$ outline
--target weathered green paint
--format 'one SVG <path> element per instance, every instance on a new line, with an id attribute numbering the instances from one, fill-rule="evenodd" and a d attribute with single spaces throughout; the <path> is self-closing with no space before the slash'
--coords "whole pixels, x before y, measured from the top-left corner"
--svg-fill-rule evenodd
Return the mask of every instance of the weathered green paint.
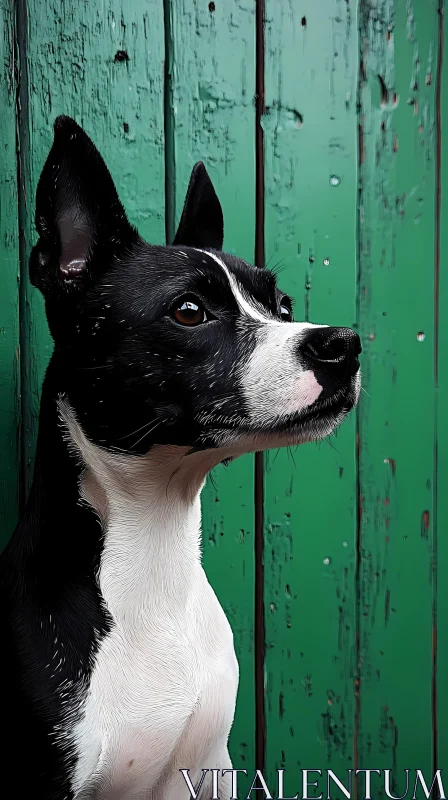
<path id="1" fill-rule="evenodd" d="M 360 123 L 359 294 L 359 323 L 364 345 L 364 396 L 359 412 L 359 469 L 362 516 L 359 535 L 358 634 L 359 719 L 358 766 L 373 762 L 377 768 L 397 767 L 401 780 L 395 792 L 402 794 L 403 769 L 412 764 L 428 771 L 432 765 L 432 713 L 431 709 L 433 568 L 431 562 L 433 545 L 434 437 L 434 212 L 435 182 L 434 93 L 437 52 L 437 2 L 411 3 L 382 0 L 360 4 L 360 57 L 363 63 L 359 78 Z"/>
<path id="2" fill-rule="evenodd" d="M 448 702 L 443 680 L 448 673 L 448 598 L 444 570 L 448 557 L 447 519 L 448 447 L 446 412 L 448 393 L 448 287 L 446 230 L 448 167 L 442 151 L 448 135 L 443 111 L 448 109 L 448 58 L 439 74 L 444 19 L 440 0 L 306 0 L 300 4 L 266 0 L 264 151 L 265 169 L 265 237 L 267 266 L 278 268 L 280 285 L 296 297 L 295 318 L 357 327 L 362 338 L 364 389 L 358 410 L 329 441 L 265 457 L 266 774 L 274 780 L 276 767 L 287 768 L 287 792 L 297 792 L 300 767 L 332 768 L 341 777 L 349 767 L 397 768 L 397 794 L 402 793 L 404 768 L 448 768 Z M 41 381 L 51 349 L 41 298 L 25 279 L 26 259 L 35 236 L 32 217 L 36 182 L 51 143 L 53 118 L 61 112 L 74 116 L 93 138 L 106 158 L 130 218 L 149 241 L 164 242 L 166 208 L 170 236 L 178 219 L 191 168 L 199 158 L 205 161 L 223 203 L 226 226 L 225 248 L 253 262 L 255 230 L 255 0 L 144 0 L 55 6 L 50 0 L 0 0 L 1 50 L 6 79 L 0 82 L 1 117 L 0 224 L 0 516 L 6 540 L 16 519 L 19 482 L 30 485 Z M 203 494 L 204 563 L 231 622 L 241 669 L 240 691 L 230 747 L 235 766 L 253 771 L 255 703 L 254 670 L 254 481 L 252 455 L 215 471 Z M 19 296 L 19 227 L 22 282 Z M 21 414 L 23 459 L 19 469 Z"/>
<path id="3" fill-rule="evenodd" d="M 448 751 L 448 694 L 445 690 L 445 677 L 448 673 L 448 612 L 447 585 L 444 569 L 448 562 L 447 507 L 446 487 L 448 486 L 448 437 L 446 431 L 446 409 L 448 394 L 448 316 L 446 312 L 448 305 L 448 271 L 446 267 L 448 260 L 448 227 L 444 221 L 448 218 L 448 160 L 445 147 L 445 155 L 441 157 L 441 162 L 437 171 L 440 182 L 440 279 L 438 303 L 436 297 L 439 358 L 435 400 L 436 422 L 435 459 L 437 468 L 436 495 L 437 504 L 438 542 L 437 561 L 439 565 L 435 596 L 437 603 L 436 632 L 437 638 L 437 659 L 436 666 L 438 685 L 436 703 L 438 730 L 438 745 L 439 763 L 446 763 Z M 438 49 L 438 58 L 443 55 L 439 92 L 443 125 L 441 119 L 440 134 L 446 135 L 448 100 L 448 39 L 447 24 L 442 17 L 439 21 L 442 36 Z M 443 152 L 443 139 L 439 144 Z"/>
<path id="4" fill-rule="evenodd" d="M 0 5 L 0 62 L 6 78 L 0 81 L 0 107 L 2 111 L 0 119 L 1 152 L 0 175 L 0 474 L 0 546 L 4 545 L 17 518 L 19 493 L 20 418 L 19 299 L 19 231 L 17 217 L 17 202 L 16 117 L 15 113 L 17 64 L 16 59 L 14 4 L 8 0 L 1 0 Z"/>
<path id="5" fill-rule="evenodd" d="M 210 11 L 207 3 L 197 0 L 180 0 L 172 5 L 172 52 L 173 154 L 175 166 L 175 201 L 176 223 L 180 214 L 191 169 L 196 160 L 204 160 L 223 205 L 225 225 L 225 249 L 253 262 L 254 244 L 254 139 L 255 120 L 253 102 L 255 79 L 254 37 L 255 28 L 254 3 L 233 4 L 230 14 L 227 4 L 216 2 L 214 11 Z M 254 688 L 253 615 L 254 597 L 253 458 L 248 455 L 226 468 L 218 467 L 208 481 L 203 497 L 203 544 L 205 568 L 232 625 L 240 668 L 239 698 L 230 744 L 233 760 L 242 768 L 254 769 Z"/>
<path id="6" fill-rule="evenodd" d="M 267 763 L 271 776 L 276 768 L 289 767 L 291 793 L 299 778 L 299 768 L 329 766 L 342 775 L 351 767 L 355 700 L 353 676 L 354 645 L 355 491 L 355 418 L 353 414 L 334 438 L 327 442 L 306 445 L 291 452 L 270 453 L 266 460 L 266 581 Z M 356 322 L 356 193 L 357 154 L 356 115 L 357 38 L 355 8 L 338 0 L 302 2 L 299 14 L 294 5 L 268 0 L 266 10 L 266 113 L 264 118 L 266 169 L 266 255 L 269 266 L 279 264 L 279 284 L 296 298 L 295 319 L 352 327 Z"/>
<path id="7" fill-rule="evenodd" d="M 163 242 L 164 235 L 163 65 L 164 53 L 163 9 L 157 0 L 143 0 L 127 4 L 112 0 L 104 6 L 87 7 L 79 2 L 56 8 L 50 0 L 28 0 L 26 56 L 28 70 L 27 91 L 27 113 L 24 117 L 29 143 L 29 170 L 25 189 L 28 202 L 26 225 L 27 251 L 35 238 L 32 221 L 35 186 L 52 140 L 52 124 L 57 114 L 66 113 L 83 125 L 102 153 L 120 190 L 120 195 L 131 220 L 150 241 Z M 31 287 L 27 286 L 23 322 L 24 355 L 27 378 L 24 390 L 24 414 L 26 483 L 30 482 L 38 415 L 40 386 L 52 345 L 47 329 L 41 296 Z"/>

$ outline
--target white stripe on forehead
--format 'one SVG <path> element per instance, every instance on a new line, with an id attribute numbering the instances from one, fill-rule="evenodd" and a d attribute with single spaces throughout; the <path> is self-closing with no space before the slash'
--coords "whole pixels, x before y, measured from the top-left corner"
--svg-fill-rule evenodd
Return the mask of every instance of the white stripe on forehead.
<path id="1" fill-rule="evenodd" d="M 203 249 L 193 248 L 198 252 L 200 252 L 212 258 L 221 268 L 228 278 L 229 283 L 238 305 L 241 311 L 255 321 L 277 325 L 282 323 L 273 319 L 267 315 L 262 314 L 257 308 L 252 305 L 244 295 L 242 288 L 236 279 L 232 274 L 224 262 L 217 256 L 213 253 L 202 250 Z"/>
<path id="2" fill-rule="evenodd" d="M 283 341 L 307 330 L 318 327 L 328 327 L 325 325 L 321 325 L 305 322 L 293 322 L 287 323 L 268 316 L 268 313 L 264 314 L 255 306 L 251 303 L 243 289 L 225 263 L 216 254 L 197 248 L 191 248 L 212 258 L 220 267 L 227 277 L 240 311 L 253 320 L 274 327 L 278 332 L 273 334 Z"/>

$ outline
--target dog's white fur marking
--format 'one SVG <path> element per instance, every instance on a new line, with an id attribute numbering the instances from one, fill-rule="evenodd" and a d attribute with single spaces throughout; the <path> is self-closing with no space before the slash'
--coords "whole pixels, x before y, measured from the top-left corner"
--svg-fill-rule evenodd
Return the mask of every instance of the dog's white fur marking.
<path id="1" fill-rule="evenodd" d="M 226 265 L 216 254 L 202 250 L 198 250 L 214 260 L 226 275 L 239 308 L 243 315 L 260 324 L 256 334 L 257 342 L 248 363 L 242 364 L 240 372 L 244 395 L 250 411 L 251 422 L 268 425 L 308 407 L 318 398 L 322 390 L 312 370 L 301 368 L 298 353 L 303 334 L 314 328 L 328 327 L 309 323 L 286 323 L 269 316 L 267 311 L 256 306 L 253 299 L 248 297 Z"/>
<path id="2" fill-rule="evenodd" d="M 214 253 L 199 249 L 196 250 L 213 259 L 220 267 L 225 274 L 227 278 L 239 308 L 241 312 L 249 318 L 257 322 L 276 325 L 285 323 L 280 323 L 269 315 L 266 309 L 258 306 L 253 299 L 246 295 L 243 288 L 232 274 L 225 263 Z M 309 327 L 313 327 L 311 324 Z"/>
<path id="3" fill-rule="evenodd" d="M 67 733 L 73 741 L 78 758 L 72 785 L 76 798 L 135 800 L 146 797 L 156 800 L 187 800 L 189 793 L 179 769 L 190 767 L 193 783 L 200 779 L 202 766 L 214 768 L 230 765 L 226 744 L 233 718 L 238 678 L 232 631 L 200 564 L 200 489 L 210 466 L 208 453 L 185 457 L 186 448 L 160 446 L 141 458 L 111 454 L 88 441 L 69 406 L 62 402 L 59 407 L 69 439 L 85 466 L 80 493 L 100 513 L 105 529 L 105 541 L 98 580 L 101 591 L 115 625 L 100 645 L 86 696 L 83 700 L 78 721 Z"/>
<path id="4" fill-rule="evenodd" d="M 277 322 L 263 309 L 259 309 L 254 302 L 253 298 L 247 297 L 243 289 L 238 283 L 235 277 L 230 271 L 224 262 L 214 253 L 198 249 L 197 251 L 213 259 L 220 267 L 226 275 L 240 311 L 248 317 L 257 322 L 275 324 Z"/>
<path id="5" fill-rule="evenodd" d="M 322 387 L 318 382 L 312 370 L 301 368 L 298 356 L 298 350 L 303 334 L 310 326 L 297 323 L 280 323 L 273 326 L 261 326 L 257 333 L 257 343 L 249 360 L 241 369 L 241 381 L 247 405 L 250 411 L 251 422 L 265 426 L 278 421 L 282 418 L 297 413 L 311 405 L 318 398 L 322 391 Z"/>

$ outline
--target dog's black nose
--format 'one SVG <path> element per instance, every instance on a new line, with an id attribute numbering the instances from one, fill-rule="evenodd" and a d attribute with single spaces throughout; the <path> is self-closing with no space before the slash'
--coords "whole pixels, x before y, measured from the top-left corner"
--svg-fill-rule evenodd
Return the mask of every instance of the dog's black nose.
<path id="1" fill-rule="evenodd" d="M 355 375 L 359 368 L 358 357 L 362 350 L 360 338 L 357 333 L 348 328 L 326 327 L 328 328 L 317 328 L 310 331 L 301 345 L 301 352 L 310 364 L 320 365 L 342 375 Z"/>

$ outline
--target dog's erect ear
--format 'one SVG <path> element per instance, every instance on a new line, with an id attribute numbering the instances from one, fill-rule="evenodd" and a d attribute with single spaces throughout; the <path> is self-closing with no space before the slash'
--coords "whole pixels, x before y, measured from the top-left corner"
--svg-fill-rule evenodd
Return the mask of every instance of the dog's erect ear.
<path id="1" fill-rule="evenodd" d="M 46 295 L 56 289 L 73 291 L 83 286 L 102 265 L 107 265 L 109 257 L 136 237 L 136 231 L 128 222 L 110 174 L 103 160 L 92 142 L 82 129 L 70 117 L 60 116 L 55 120 L 53 144 L 39 180 L 36 195 L 36 211 L 35 222 L 40 238 L 32 252 L 30 260 L 30 281 Z"/>
<path id="2" fill-rule="evenodd" d="M 223 245 L 224 231 L 222 208 L 206 169 L 202 162 L 198 162 L 193 168 L 179 225 L 173 244 L 201 248 L 201 247 L 221 250 Z"/>

